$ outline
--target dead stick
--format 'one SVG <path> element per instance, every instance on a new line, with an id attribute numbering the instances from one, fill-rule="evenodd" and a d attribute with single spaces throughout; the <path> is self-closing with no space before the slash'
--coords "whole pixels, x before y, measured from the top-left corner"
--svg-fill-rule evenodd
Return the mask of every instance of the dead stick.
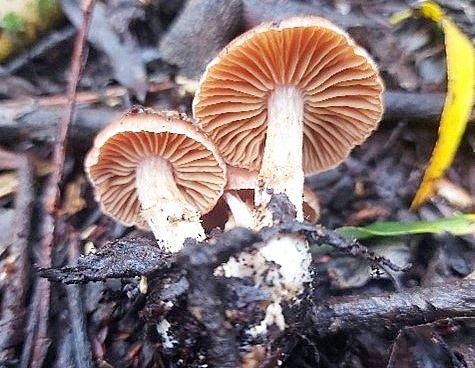
<path id="1" fill-rule="evenodd" d="M 83 301 L 83 285 L 67 285 L 66 288 L 69 313 L 69 318 L 72 330 L 73 346 L 74 356 L 77 367 L 86 368 L 92 368 L 94 367 L 91 344 L 88 338 L 87 333 Z M 65 229 L 64 231 L 70 234 L 67 240 L 68 245 L 69 263 L 74 266 L 79 255 L 79 248 L 80 244 L 78 234 L 71 229 Z"/>
<path id="2" fill-rule="evenodd" d="M 54 96 L 27 97 L 0 102 L 0 109 L 15 109 L 52 107 L 56 106 L 63 107 L 68 104 L 69 97 L 62 95 L 52 95 Z M 128 93 L 127 88 L 120 86 L 112 86 L 100 91 L 86 91 L 76 92 L 75 102 L 75 106 L 82 105 L 88 105 L 97 103 L 104 99 L 125 97 Z M 167 80 L 159 83 L 151 83 L 148 85 L 147 92 L 151 93 L 155 93 L 167 90 L 172 88 L 176 85 L 171 81 Z"/>
<path id="3" fill-rule="evenodd" d="M 63 118 L 57 127 L 56 138 L 53 149 L 53 169 L 46 186 L 43 206 L 45 212 L 41 230 L 42 234 L 42 240 L 38 254 L 38 264 L 45 267 L 51 266 L 51 257 L 55 226 L 55 213 L 59 195 L 59 186 L 63 170 L 65 151 L 65 142 L 70 122 L 72 119 L 77 87 L 87 54 L 86 49 L 86 38 L 90 23 L 95 0 L 85 0 L 84 8 L 83 24 L 77 36 L 73 50 L 71 71 L 67 90 L 68 104 Z M 41 278 L 37 280 L 30 307 L 30 317 L 28 321 L 28 338 L 25 342 L 21 360 L 21 367 L 41 368 L 49 346 L 49 340 L 47 334 L 50 297 L 50 285 L 48 280 Z"/>
<path id="4" fill-rule="evenodd" d="M 22 342 L 24 338 L 25 302 L 28 285 L 29 264 L 28 253 L 28 237 L 30 233 L 32 209 L 34 201 L 33 180 L 33 171 L 31 165 L 26 157 L 3 152 L 2 158 L 11 155 L 9 162 L 17 164 L 17 173 L 19 181 L 18 190 L 16 194 L 15 207 L 14 232 L 12 242 L 8 248 L 11 270 L 6 276 L 8 281 L 4 292 L 2 298 L 3 299 L 0 324 L 0 366 L 12 365 L 16 346 Z M 2 168 L 4 165 L 0 164 Z"/>
<path id="5" fill-rule="evenodd" d="M 422 121 L 427 122 L 431 121 L 434 122 L 439 121 L 445 98 L 445 93 L 417 93 L 398 91 L 387 91 L 384 95 L 385 112 L 383 119 L 389 121 L 405 120 L 417 123 Z"/>
<path id="6" fill-rule="evenodd" d="M 315 301 L 315 306 L 310 315 L 311 324 L 305 324 L 305 328 L 310 328 L 313 334 L 323 337 L 337 332 L 373 328 L 385 329 L 387 331 L 396 331 L 404 326 L 414 325 L 431 322 L 441 318 L 466 317 L 475 317 L 475 299 L 473 291 L 475 287 L 475 280 L 467 279 L 447 284 L 447 283 L 424 288 L 412 288 L 403 292 L 391 293 L 374 296 L 358 296 L 336 297 L 322 303 L 321 299 Z"/>
<path id="7" fill-rule="evenodd" d="M 28 139 L 41 142 L 48 142 L 53 140 L 54 124 L 64 111 L 63 104 L 52 104 L 65 102 L 56 97 L 42 103 L 41 108 L 34 105 L 21 107 L 20 101 L 0 103 L 0 143 L 9 144 L 17 140 Z M 385 93 L 385 104 L 386 110 L 383 121 L 391 122 L 403 119 L 416 125 L 425 122 L 438 123 L 442 109 L 445 93 L 412 93 L 389 91 Z M 87 149 L 95 134 L 115 117 L 120 115 L 120 111 L 105 107 L 97 107 L 90 105 L 98 103 L 101 94 L 94 96 L 83 95 L 82 107 L 76 110 L 75 117 L 71 124 L 71 143 L 74 148 Z M 473 114 L 470 121 L 475 121 Z M 121 94 L 120 90 L 116 96 Z M 436 130 L 435 126 L 430 128 Z"/>

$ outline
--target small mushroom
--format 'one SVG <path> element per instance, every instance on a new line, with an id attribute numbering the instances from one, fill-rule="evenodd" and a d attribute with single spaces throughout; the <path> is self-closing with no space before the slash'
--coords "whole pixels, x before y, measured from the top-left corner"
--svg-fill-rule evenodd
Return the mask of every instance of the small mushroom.
<path id="1" fill-rule="evenodd" d="M 148 224 L 162 248 L 167 251 L 176 252 L 182 248 L 184 240 L 189 237 L 202 241 L 205 236 L 199 217 L 211 210 L 223 192 L 226 180 L 226 167 L 213 144 L 186 117 L 175 112 L 158 112 L 144 111 L 139 113 L 129 113 L 105 127 L 96 137 L 93 146 L 85 159 L 85 169 L 94 188 L 95 198 L 101 205 L 103 211 L 125 225 L 143 227 Z"/>
<path id="2" fill-rule="evenodd" d="M 223 196 L 219 200 L 215 207 L 203 217 L 203 223 L 208 232 L 217 227 L 226 229 L 238 226 L 253 228 L 257 228 L 254 201 L 254 190 L 257 177 L 257 172 L 252 172 L 248 170 L 227 166 L 227 182 Z M 303 211 L 305 220 L 312 223 L 316 223 L 320 215 L 320 204 L 318 196 L 308 187 L 304 185 L 303 200 Z"/>

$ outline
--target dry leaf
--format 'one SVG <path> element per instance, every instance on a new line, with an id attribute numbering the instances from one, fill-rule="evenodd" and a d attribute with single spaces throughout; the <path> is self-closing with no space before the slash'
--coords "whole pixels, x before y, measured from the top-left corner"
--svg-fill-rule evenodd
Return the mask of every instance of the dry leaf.
<path id="1" fill-rule="evenodd" d="M 470 116 L 473 105 L 475 77 L 474 78 L 475 52 L 471 42 L 449 18 L 445 16 L 439 5 L 431 1 L 425 1 L 412 11 L 401 12 L 391 18 L 392 23 L 398 23 L 412 15 L 418 15 L 434 21 L 439 24 L 445 35 L 448 83 L 446 98 L 439 128 L 439 136 L 432 154 L 429 165 L 426 170 L 421 184 L 411 205 L 412 210 L 417 208 L 434 195 L 436 182 L 443 177 L 447 168 L 451 165 Z"/>
<path id="2" fill-rule="evenodd" d="M 0 175 L 0 198 L 13 194 L 16 192 L 18 185 L 18 180 L 16 174 L 13 172 L 6 172 L 1 174 Z"/>

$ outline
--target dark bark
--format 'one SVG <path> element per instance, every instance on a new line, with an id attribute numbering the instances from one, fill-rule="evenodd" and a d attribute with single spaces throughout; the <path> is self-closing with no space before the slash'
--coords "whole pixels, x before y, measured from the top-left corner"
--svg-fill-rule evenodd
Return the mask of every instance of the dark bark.
<path id="1" fill-rule="evenodd" d="M 64 267 L 59 269 L 54 268 L 40 269 L 39 273 L 42 277 L 46 277 L 53 281 L 58 281 L 68 284 L 83 283 L 91 281 L 104 281 L 108 278 L 135 277 L 133 276 L 147 275 L 153 272 L 159 272 L 166 273 L 166 270 L 170 268 L 170 260 L 171 256 L 167 258 L 156 244 L 155 240 L 144 238 L 124 238 L 111 242 L 102 247 L 97 253 L 80 257 L 78 261 L 77 265 Z"/>
<path id="2" fill-rule="evenodd" d="M 12 261 L 12 268 L 7 277 L 8 281 L 3 296 L 3 302 L 1 307 L 0 334 L 0 366 L 8 365 L 15 357 L 15 348 L 24 340 L 25 303 L 28 286 L 29 264 L 28 253 L 28 239 L 30 232 L 32 211 L 34 203 L 33 172 L 31 165 L 25 157 L 11 154 L 10 161 L 15 162 L 18 166 L 17 175 L 18 173 L 19 184 L 15 202 L 15 207 L 14 232 L 12 241 L 8 249 L 9 256 Z"/>
<path id="3" fill-rule="evenodd" d="M 71 323 L 73 346 L 76 367 L 87 368 L 93 368 L 94 364 L 92 354 L 92 348 L 87 334 L 86 319 L 83 300 L 83 285 L 66 285 L 66 291 L 68 304 L 70 325 Z M 74 233 L 72 229 L 68 230 L 64 229 L 71 235 L 67 239 L 68 243 L 69 263 L 74 265 L 80 253 L 80 242 L 78 234 Z"/>
<path id="4" fill-rule="evenodd" d="M 441 284 L 430 287 L 421 288 L 417 287 L 401 292 L 384 294 L 375 296 L 352 296 L 333 298 L 324 302 L 315 299 L 315 305 L 309 315 L 311 321 L 309 325 L 314 333 L 321 337 L 338 332 L 365 329 L 383 329 L 387 331 L 396 331 L 402 327 L 435 321 L 442 318 L 465 317 L 475 317 L 475 280 L 466 279 L 448 284 Z"/>

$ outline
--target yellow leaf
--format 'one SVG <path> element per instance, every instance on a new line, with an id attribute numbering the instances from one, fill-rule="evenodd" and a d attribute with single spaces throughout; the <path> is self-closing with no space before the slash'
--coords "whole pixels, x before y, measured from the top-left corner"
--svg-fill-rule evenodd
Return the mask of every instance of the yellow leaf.
<path id="1" fill-rule="evenodd" d="M 434 194 L 434 185 L 443 175 L 452 162 L 467 124 L 473 105 L 475 79 L 474 75 L 475 65 L 475 55 L 474 48 L 471 42 L 450 19 L 445 16 L 440 6 L 432 1 L 425 1 L 416 8 L 414 13 L 437 22 L 443 30 L 445 37 L 448 82 L 447 87 L 447 94 L 441 118 L 437 141 L 427 168 L 419 188 L 410 207 L 414 209 L 421 205 Z M 390 19 L 395 23 L 406 18 L 406 12 L 394 16 Z"/>
<path id="2" fill-rule="evenodd" d="M 13 172 L 6 172 L 1 174 L 0 175 L 0 198 L 10 195 L 16 192 L 18 186 L 18 182 L 17 175 Z"/>

